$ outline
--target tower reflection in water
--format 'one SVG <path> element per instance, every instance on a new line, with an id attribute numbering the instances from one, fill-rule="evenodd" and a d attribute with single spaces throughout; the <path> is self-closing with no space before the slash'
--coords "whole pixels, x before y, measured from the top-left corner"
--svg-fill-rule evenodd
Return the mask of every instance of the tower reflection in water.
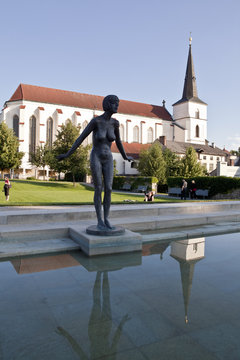
<path id="1" fill-rule="evenodd" d="M 205 248 L 205 238 L 196 238 L 194 239 L 189 239 L 177 241 L 171 243 L 171 256 L 179 262 L 180 267 L 182 287 L 184 304 L 185 312 L 185 322 L 188 323 L 188 308 L 189 304 L 192 285 L 193 280 L 194 270 L 196 263 L 204 258 Z"/>

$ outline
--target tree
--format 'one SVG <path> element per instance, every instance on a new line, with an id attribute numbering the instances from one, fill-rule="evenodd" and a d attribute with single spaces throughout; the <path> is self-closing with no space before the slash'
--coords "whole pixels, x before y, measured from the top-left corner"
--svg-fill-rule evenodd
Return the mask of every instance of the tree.
<path id="1" fill-rule="evenodd" d="M 66 125 L 62 125 L 62 129 L 58 133 L 52 149 L 51 155 L 48 160 L 49 164 L 51 168 L 59 173 L 61 172 L 65 173 L 72 173 L 73 183 L 75 184 L 76 175 L 86 175 L 89 171 L 88 153 L 89 153 L 90 146 L 83 147 L 82 145 L 68 158 L 64 160 L 59 162 L 56 158 L 58 155 L 66 153 L 72 146 L 75 141 L 78 137 L 80 132 L 80 128 L 74 125 L 70 121 Z"/>
<path id="2" fill-rule="evenodd" d="M 230 151 L 231 155 L 235 155 L 239 157 L 240 157 L 240 147 L 238 147 L 238 150 L 232 150 Z"/>
<path id="3" fill-rule="evenodd" d="M 43 145 L 37 147 L 35 152 L 30 154 L 30 160 L 31 164 L 35 165 L 38 167 L 42 167 L 44 172 L 44 181 L 45 179 L 45 167 L 49 164 L 50 154 L 51 150 L 47 143 L 45 146 L 41 146 Z"/>
<path id="4" fill-rule="evenodd" d="M 8 128 L 8 127 L 5 123 L 1 123 L 0 126 L 0 169 L 2 174 L 4 170 L 8 170 L 12 169 L 17 168 L 21 165 L 21 161 L 24 155 L 24 153 L 23 152 L 19 152 L 18 147 L 19 149 L 19 142 L 18 138 L 14 135 L 13 130 Z"/>
<path id="5" fill-rule="evenodd" d="M 181 172 L 181 162 L 178 156 L 169 149 L 167 148 L 163 151 L 163 155 L 166 165 L 166 178 L 168 178 L 170 176 L 179 176 Z"/>
<path id="6" fill-rule="evenodd" d="M 194 148 L 190 146 L 186 151 L 186 155 L 181 160 L 181 176 L 185 177 L 189 177 L 202 176 L 206 174 L 206 170 L 198 161 L 196 152 Z"/>
<path id="7" fill-rule="evenodd" d="M 166 181 L 166 163 L 163 156 L 162 150 L 159 144 L 154 144 L 147 150 L 145 150 L 141 151 L 139 160 L 138 169 L 141 175 L 146 176 L 152 176 L 156 177 L 159 181 L 160 182 L 164 184 Z"/>

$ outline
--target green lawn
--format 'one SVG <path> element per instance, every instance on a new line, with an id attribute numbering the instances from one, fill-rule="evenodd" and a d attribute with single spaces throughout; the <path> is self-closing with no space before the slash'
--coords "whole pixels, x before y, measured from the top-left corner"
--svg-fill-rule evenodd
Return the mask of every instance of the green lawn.
<path id="1" fill-rule="evenodd" d="M 66 182 L 55 182 L 11 180 L 12 187 L 10 190 L 10 200 L 6 202 L 4 192 L 0 192 L 0 206 L 11 206 L 50 205 L 66 205 L 93 204 L 94 189 L 90 187 L 78 184 L 74 187 L 72 183 Z M 143 203 L 143 195 L 120 194 L 112 192 L 112 203 L 124 203 L 128 200 L 135 202 Z M 161 199 L 155 199 L 155 202 L 172 202 L 175 200 Z M 0 181 L 0 188 L 3 189 L 4 181 Z"/>

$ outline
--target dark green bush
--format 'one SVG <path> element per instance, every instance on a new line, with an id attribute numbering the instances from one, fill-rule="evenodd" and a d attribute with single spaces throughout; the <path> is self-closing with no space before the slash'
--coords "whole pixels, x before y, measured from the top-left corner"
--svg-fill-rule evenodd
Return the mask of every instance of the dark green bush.
<path id="1" fill-rule="evenodd" d="M 150 189 L 152 188 L 152 184 L 154 183 L 158 183 L 158 179 L 154 177 L 150 177 L 138 176 L 139 177 L 131 176 L 115 176 L 113 180 L 113 189 L 118 190 L 122 189 L 123 185 L 126 183 L 131 184 L 131 189 L 133 190 L 138 188 L 138 186 L 146 186 Z"/>
<path id="2" fill-rule="evenodd" d="M 214 177 L 208 176 L 203 177 L 186 178 L 184 179 L 188 182 L 188 186 L 192 182 L 190 181 L 195 180 L 197 190 L 198 189 L 207 190 L 209 191 L 209 195 L 210 197 L 215 195 L 219 193 L 225 194 L 235 189 L 240 188 L 240 178 L 238 178 L 219 176 Z M 181 187 L 182 181 L 182 177 L 169 177 L 167 181 L 168 187 Z"/>

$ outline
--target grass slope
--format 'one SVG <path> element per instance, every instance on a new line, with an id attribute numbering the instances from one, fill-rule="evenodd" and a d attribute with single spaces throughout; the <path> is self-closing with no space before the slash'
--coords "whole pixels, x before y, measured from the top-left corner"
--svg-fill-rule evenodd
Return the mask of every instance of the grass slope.
<path id="1" fill-rule="evenodd" d="M 68 205 L 93 204 L 94 189 L 91 187 L 78 184 L 74 187 L 72 183 L 66 182 L 54 182 L 14 180 L 11 181 L 12 187 L 10 190 L 10 200 L 6 202 L 4 192 L 0 192 L 0 206 L 12 206 L 57 205 Z M 112 203 L 124 203 L 124 200 L 131 200 L 135 202 L 143 203 L 143 195 L 136 195 L 117 193 L 112 192 Z M 155 202 L 170 202 L 166 199 L 156 199 Z M 4 185 L 4 181 L 0 181 L 0 190 Z"/>

